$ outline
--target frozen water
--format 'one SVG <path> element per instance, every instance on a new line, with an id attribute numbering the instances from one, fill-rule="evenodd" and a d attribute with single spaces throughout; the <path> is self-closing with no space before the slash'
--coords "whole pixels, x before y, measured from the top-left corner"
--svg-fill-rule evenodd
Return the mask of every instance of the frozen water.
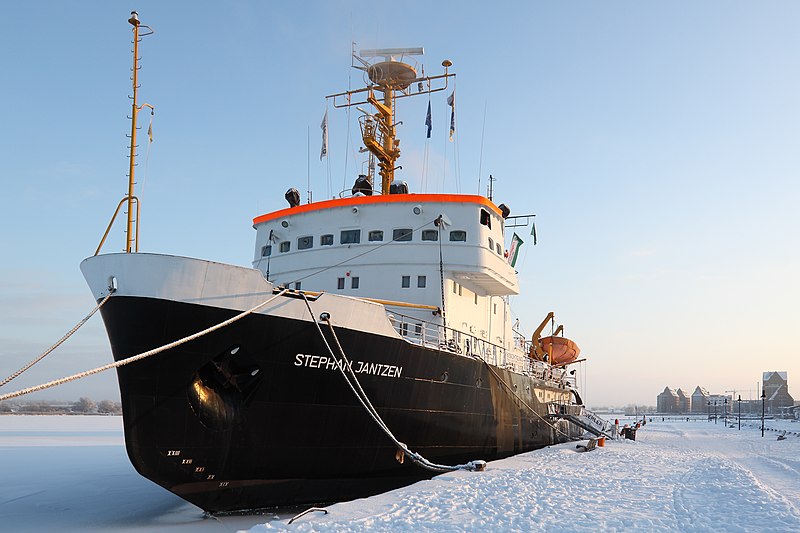
<path id="1" fill-rule="evenodd" d="M 277 530 L 304 531 L 630 531 L 800 531 L 800 423 L 769 421 L 768 427 L 787 431 L 787 439 L 777 442 L 778 431 L 769 431 L 762 440 L 757 421 L 744 424 L 742 430 L 704 421 L 680 422 L 655 420 L 638 431 L 636 441 L 607 441 L 605 447 L 588 453 L 576 453 L 574 443 L 555 446 L 490 463 L 485 473 L 455 472 L 371 498 L 328 506 L 329 514 L 311 513 L 288 525 L 286 516 L 231 516 L 204 519 L 201 511 L 136 474 L 126 457 L 120 417 L 91 416 L 0 416 L 0 523 L 5 531 L 233 531 L 250 529 L 254 533 Z"/>

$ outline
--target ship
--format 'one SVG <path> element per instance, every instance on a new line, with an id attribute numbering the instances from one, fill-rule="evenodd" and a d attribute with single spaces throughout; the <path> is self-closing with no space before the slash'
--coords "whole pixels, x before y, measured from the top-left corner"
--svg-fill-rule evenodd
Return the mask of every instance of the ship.
<path id="1" fill-rule="evenodd" d="M 555 326 L 551 313 L 530 338 L 523 336 L 508 304 L 520 292 L 517 275 L 506 247 L 510 230 L 533 216 L 511 217 L 509 208 L 483 195 L 414 193 L 395 175 L 400 154 L 395 105 L 402 98 L 448 91 L 452 62 L 443 61 L 444 73 L 426 77 L 415 64 L 423 49 L 383 49 L 354 52 L 354 65 L 365 73 L 365 87 L 327 96 L 336 108 L 359 106 L 359 124 L 371 171 L 357 177 L 352 189 L 332 199 L 301 204 L 296 188 L 285 193 L 288 207 L 254 217 L 255 242 L 252 266 L 240 266 L 193 258 L 140 252 L 134 177 L 137 113 L 151 105 L 137 103 L 138 44 L 150 29 L 133 12 L 130 21 L 134 35 L 133 94 L 129 186 L 95 254 L 80 264 L 101 313 L 117 368 L 127 453 L 133 466 L 143 476 L 209 513 L 226 512 L 347 500 L 375 494 L 456 469 L 480 470 L 490 461 L 578 438 L 586 428 L 585 408 L 569 365 L 576 361 L 578 345 L 540 336 L 547 323 Z M 99 253 L 121 206 L 128 212 L 125 249 L 119 253 Z"/>

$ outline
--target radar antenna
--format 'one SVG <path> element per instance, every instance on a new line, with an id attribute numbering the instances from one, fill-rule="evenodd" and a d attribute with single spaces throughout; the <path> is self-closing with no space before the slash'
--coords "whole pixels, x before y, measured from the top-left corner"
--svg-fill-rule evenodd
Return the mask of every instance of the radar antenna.
<path id="1" fill-rule="evenodd" d="M 335 108 L 341 108 L 367 104 L 372 105 L 376 111 L 373 115 L 363 109 L 357 108 L 363 113 L 359 120 L 364 146 L 378 159 L 379 173 L 381 177 L 381 194 L 389 194 L 391 184 L 394 180 L 394 172 L 397 168 L 396 163 L 400 155 L 400 142 L 396 135 L 395 108 L 395 101 L 400 98 L 442 91 L 447 89 L 449 78 L 453 76 L 448 70 L 452 63 L 449 59 L 442 62 L 446 73 L 436 76 L 432 76 L 418 75 L 416 62 L 411 57 L 425 54 L 423 48 L 362 49 L 357 56 L 354 52 L 352 57 L 359 63 L 352 66 L 365 72 L 369 80 L 366 87 L 326 96 L 332 100 Z M 406 57 L 414 61 L 414 65 L 405 61 Z M 376 97 L 376 93 L 382 93 L 382 98 Z M 353 95 L 361 95 L 354 99 Z"/>

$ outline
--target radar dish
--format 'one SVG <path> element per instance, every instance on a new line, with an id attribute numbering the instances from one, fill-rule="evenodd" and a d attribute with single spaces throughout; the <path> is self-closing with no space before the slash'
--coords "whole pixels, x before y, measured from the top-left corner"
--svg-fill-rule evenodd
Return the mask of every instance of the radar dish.
<path id="1" fill-rule="evenodd" d="M 417 75 L 416 71 L 412 66 L 402 62 L 397 61 L 387 60 L 369 66 L 367 72 L 370 80 L 377 85 L 401 89 L 405 89 L 416 79 Z"/>

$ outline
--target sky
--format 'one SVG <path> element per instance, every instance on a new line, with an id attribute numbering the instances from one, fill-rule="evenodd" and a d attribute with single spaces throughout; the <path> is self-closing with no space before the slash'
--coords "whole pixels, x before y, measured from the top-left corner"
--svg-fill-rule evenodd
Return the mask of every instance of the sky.
<path id="1" fill-rule="evenodd" d="M 494 201 L 509 204 L 513 215 L 536 214 L 538 244 L 534 247 L 526 228 L 518 268 L 522 293 L 511 300 L 513 313 L 530 332 L 551 309 L 587 359 L 580 372 L 588 405 L 653 404 L 665 386 L 756 396 L 762 371 L 788 371 L 789 390 L 800 400 L 800 337 L 800 218 L 798 214 L 800 154 L 800 43 L 795 36 L 800 7 L 796 2 L 507 2 L 480 9 L 465 2 L 225 2 L 31 2 L 15 2 L 4 7 L 5 28 L 1 35 L 3 125 L 0 129 L 0 243 L 0 374 L 8 375 L 53 344 L 95 305 L 78 267 L 81 260 L 92 255 L 126 186 L 131 54 L 130 9 L 156 31 L 141 42 L 140 101 L 154 105 L 152 145 L 140 136 L 136 191 L 142 199 L 140 250 L 189 256 L 249 266 L 254 247 L 253 217 L 285 206 L 284 193 L 290 186 L 305 192 L 309 183 L 316 201 L 350 187 L 362 167 L 355 116 L 326 104 L 325 96 L 362 84 L 361 72 L 350 68 L 350 48 L 425 47 L 425 73 L 440 74 L 442 59 L 453 61 L 458 129 L 449 143 L 446 93 L 432 95 L 433 133 L 425 140 L 425 97 L 404 99 L 399 106 L 402 177 L 414 192 L 486 193 L 487 176 L 494 176 Z M 112 356 L 98 316 L 46 360 L 4 388 L 4 393 L 107 363 Z M 29 397 L 116 399 L 119 395 L 111 372 Z M 320 162 L 321 120 L 327 108 L 330 122 L 330 156 Z M 116 222 L 103 251 L 120 251 L 124 245 L 124 223 Z M 144 133 L 150 117 L 139 114 Z"/>

